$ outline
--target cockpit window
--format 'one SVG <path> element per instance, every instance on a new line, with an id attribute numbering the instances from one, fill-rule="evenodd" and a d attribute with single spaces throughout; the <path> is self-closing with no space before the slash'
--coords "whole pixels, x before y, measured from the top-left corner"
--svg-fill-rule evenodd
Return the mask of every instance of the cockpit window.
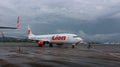
<path id="1" fill-rule="evenodd" d="M 78 38 L 80 36 L 73 36 L 73 38 Z"/>

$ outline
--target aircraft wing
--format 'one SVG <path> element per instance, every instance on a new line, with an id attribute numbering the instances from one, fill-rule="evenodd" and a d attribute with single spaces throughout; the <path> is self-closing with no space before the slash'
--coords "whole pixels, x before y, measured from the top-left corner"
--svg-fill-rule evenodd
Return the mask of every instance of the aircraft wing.
<path id="1" fill-rule="evenodd" d="M 17 19 L 16 27 L 10 27 L 4 26 L 0 26 L 0 29 L 18 29 L 20 25 L 20 20 L 19 15 Z"/>
<path id="2" fill-rule="evenodd" d="M 4 27 L 0 26 L 0 29 L 19 29 L 15 27 Z"/>

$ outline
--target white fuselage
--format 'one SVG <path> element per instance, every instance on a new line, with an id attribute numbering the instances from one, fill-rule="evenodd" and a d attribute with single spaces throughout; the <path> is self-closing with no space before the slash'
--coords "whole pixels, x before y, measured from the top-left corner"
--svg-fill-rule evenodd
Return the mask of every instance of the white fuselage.
<path id="1" fill-rule="evenodd" d="M 42 47 L 42 45 L 45 45 L 43 44 L 48 43 L 51 48 L 52 46 L 52 44 L 62 45 L 63 44 L 72 44 L 73 49 L 75 47 L 73 46 L 79 43 L 83 42 L 82 38 L 81 38 L 74 34 L 56 34 L 42 35 L 36 35 L 32 34 L 32 32 L 28 24 L 28 39 L 34 40 L 37 41 L 39 46 Z"/>
<path id="2" fill-rule="evenodd" d="M 61 43 L 62 44 L 67 43 L 74 44 L 79 43 L 83 41 L 81 38 L 74 34 L 51 34 L 47 35 L 34 35 L 28 36 L 29 39 L 34 40 L 39 40 L 37 41 L 41 40 L 45 42 L 54 43 L 59 43 L 57 44 Z"/>

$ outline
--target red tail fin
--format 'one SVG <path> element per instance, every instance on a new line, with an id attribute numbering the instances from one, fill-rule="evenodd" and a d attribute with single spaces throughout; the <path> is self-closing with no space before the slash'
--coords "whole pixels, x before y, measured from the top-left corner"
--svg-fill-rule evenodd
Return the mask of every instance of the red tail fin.
<path id="1" fill-rule="evenodd" d="M 28 35 L 30 35 L 31 30 L 29 28 L 28 31 Z"/>
<path id="2" fill-rule="evenodd" d="M 28 29 L 27 34 L 28 32 L 28 38 L 30 36 L 34 36 L 34 34 L 32 34 L 32 32 L 28 24 Z"/>
<path id="3" fill-rule="evenodd" d="M 28 24 L 28 35 L 32 34 L 31 33 L 31 30 Z"/>
<path id="4" fill-rule="evenodd" d="M 20 17 L 18 15 L 16 27 L 18 29 L 20 25 Z"/>

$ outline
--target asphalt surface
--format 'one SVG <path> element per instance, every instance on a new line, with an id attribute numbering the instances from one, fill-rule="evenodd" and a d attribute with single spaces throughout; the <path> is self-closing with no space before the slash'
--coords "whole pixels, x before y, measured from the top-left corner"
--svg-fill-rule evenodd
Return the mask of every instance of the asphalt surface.
<path id="1" fill-rule="evenodd" d="M 70 48 L 72 47 L 68 45 L 50 47 L 46 46 L 42 47 L 36 47 L 39 46 L 35 43 L 0 43 L 0 67 L 120 67 L 120 45 L 105 45 L 101 44 L 97 45 L 92 45 L 91 48 L 86 48 L 89 46 L 87 45 L 78 45 L 74 48 Z"/>

